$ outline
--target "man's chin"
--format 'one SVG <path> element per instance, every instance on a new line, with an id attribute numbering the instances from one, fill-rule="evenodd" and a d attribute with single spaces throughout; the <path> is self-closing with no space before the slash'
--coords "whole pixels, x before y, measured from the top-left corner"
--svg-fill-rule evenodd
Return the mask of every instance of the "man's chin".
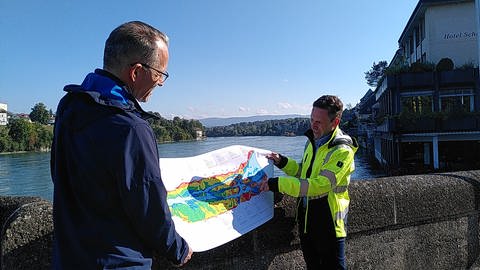
<path id="1" fill-rule="evenodd" d="M 146 95 L 148 96 L 143 97 L 137 101 L 144 103 L 148 101 L 150 99 L 151 95 Z"/>

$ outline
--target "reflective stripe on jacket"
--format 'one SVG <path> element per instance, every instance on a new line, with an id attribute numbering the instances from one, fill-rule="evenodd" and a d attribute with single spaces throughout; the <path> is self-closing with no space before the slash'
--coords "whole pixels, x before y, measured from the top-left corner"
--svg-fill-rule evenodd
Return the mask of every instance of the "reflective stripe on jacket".
<path id="1" fill-rule="evenodd" d="M 307 222 L 306 217 L 308 213 L 308 200 L 320 198 L 324 196 L 328 196 L 328 202 L 337 237 L 346 237 L 345 220 L 348 212 L 349 200 L 348 187 L 350 180 L 350 175 L 355 170 L 354 159 L 354 155 L 358 148 L 357 142 L 337 127 L 328 142 L 320 147 L 314 153 L 314 140 L 311 130 L 306 133 L 309 140 L 305 149 L 302 162 L 298 163 L 289 157 L 286 164 L 282 169 L 288 176 L 279 176 L 278 187 L 279 191 L 294 197 L 307 197 L 307 208 L 305 216 L 305 231 Z"/>

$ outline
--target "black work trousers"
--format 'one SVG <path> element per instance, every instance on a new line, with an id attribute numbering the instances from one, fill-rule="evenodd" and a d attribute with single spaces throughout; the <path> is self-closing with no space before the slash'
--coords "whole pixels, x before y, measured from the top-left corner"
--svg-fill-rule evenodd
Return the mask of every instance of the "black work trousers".
<path id="1" fill-rule="evenodd" d="M 305 209 L 301 203 L 298 208 L 298 227 L 302 251 L 308 270 L 324 269 L 329 270 L 346 269 L 345 246 L 345 238 L 337 238 L 334 227 L 329 208 L 328 201 L 324 198 L 309 201 L 309 205 L 306 232 L 305 229 Z"/>

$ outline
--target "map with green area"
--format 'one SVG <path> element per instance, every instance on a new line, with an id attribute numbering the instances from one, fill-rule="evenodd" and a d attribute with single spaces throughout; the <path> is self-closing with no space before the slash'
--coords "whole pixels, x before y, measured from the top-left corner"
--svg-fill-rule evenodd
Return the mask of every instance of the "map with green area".
<path id="1" fill-rule="evenodd" d="M 220 215 L 235 208 L 240 204 L 247 201 L 260 194 L 260 185 L 262 181 L 267 179 L 268 177 L 259 164 L 254 151 L 250 150 L 245 161 L 240 163 L 237 169 L 226 173 L 204 177 L 193 176 L 189 182 L 184 182 L 177 186 L 175 189 L 168 191 L 167 201 L 169 205 L 172 216 L 176 216 L 189 223 L 192 223 L 209 219 Z"/>

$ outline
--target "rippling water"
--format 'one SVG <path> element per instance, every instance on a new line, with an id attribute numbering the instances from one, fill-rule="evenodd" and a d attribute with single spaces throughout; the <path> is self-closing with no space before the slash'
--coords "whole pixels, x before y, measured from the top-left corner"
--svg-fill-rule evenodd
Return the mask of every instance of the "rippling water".
<path id="1" fill-rule="evenodd" d="M 53 191 L 53 186 L 50 175 L 50 153 L 19 153 L 17 154 L 10 154 L 0 155 L 0 195 L 9 195 L 38 196 L 52 201 Z M 158 146 L 161 157 L 185 157 L 198 155 L 221 148 L 232 145 L 243 145 L 265 149 L 281 153 L 287 156 L 300 160 L 306 139 L 302 136 L 296 137 L 280 137 L 258 136 L 256 137 L 233 137 L 211 138 L 201 141 L 184 142 L 160 144 Z M 357 152 L 355 159 L 356 165 L 356 170 L 352 176 L 352 180 L 364 179 L 378 177 L 384 175 L 382 171 L 374 168 L 370 165 L 367 158 L 361 152 Z M 275 174 L 281 174 L 281 171 L 275 170 Z"/>

